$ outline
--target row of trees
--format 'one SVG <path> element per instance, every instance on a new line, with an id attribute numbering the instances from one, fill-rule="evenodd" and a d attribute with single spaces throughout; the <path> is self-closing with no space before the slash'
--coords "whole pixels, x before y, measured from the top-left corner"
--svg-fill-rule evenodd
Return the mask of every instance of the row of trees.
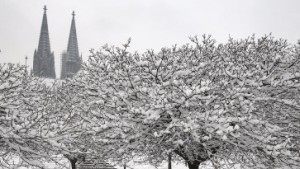
<path id="1" fill-rule="evenodd" d="M 55 82 L 50 85 L 34 77 L 27 76 L 23 66 L 1 65 L 1 93 L 0 104 L 1 112 L 0 149 L 2 166 L 9 166 L 4 162 L 13 154 L 19 155 L 24 163 L 42 167 L 41 160 L 50 160 L 53 155 L 62 154 L 69 159 L 74 168 L 77 161 L 89 157 L 100 158 L 113 161 L 119 164 L 125 164 L 133 159 L 149 162 L 156 165 L 168 158 L 170 154 L 175 154 L 173 160 L 184 160 L 190 169 L 198 169 L 199 165 L 209 161 L 217 168 L 229 168 L 238 164 L 242 168 L 300 168 L 300 133 L 299 62 L 300 56 L 299 45 L 290 45 L 286 41 L 268 36 L 257 39 L 253 37 L 242 40 L 230 40 L 224 44 L 218 44 L 209 36 L 204 36 L 201 40 L 196 37 L 190 39 L 192 43 L 181 47 L 163 48 L 159 53 L 149 50 L 142 54 L 128 52 L 130 40 L 120 48 L 105 46 L 99 51 L 92 51 L 88 61 L 82 65 L 82 69 L 75 78 L 60 82 Z"/>

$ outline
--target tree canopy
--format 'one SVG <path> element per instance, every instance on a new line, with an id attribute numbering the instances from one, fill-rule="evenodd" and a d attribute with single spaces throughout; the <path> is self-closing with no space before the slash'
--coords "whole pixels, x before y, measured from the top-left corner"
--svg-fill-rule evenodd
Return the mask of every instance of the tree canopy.
<path id="1" fill-rule="evenodd" d="M 91 109 L 90 113 L 93 117 L 102 119 L 102 123 L 95 123 L 101 131 L 109 131 L 110 134 L 104 132 L 105 141 L 114 142 L 112 149 L 118 148 L 118 152 L 132 152 L 131 155 L 150 157 L 152 152 L 159 154 L 175 153 L 186 161 L 190 168 L 198 168 L 199 164 L 210 159 L 215 165 L 240 164 L 245 167 L 256 168 L 280 167 L 285 166 L 295 167 L 299 165 L 299 97 L 297 88 L 299 84 L 299 59 L 298 46 L 291 46 L 286 41 L 268 36 L 257 39 L 253 37 L 243 40 L 236 40 L 230 39 L 227 43 L 218 45 L 210 36 L 204 36 L 200 41 L 197 37 L 191 38 L 192 45 L 188 44 L 181 47 L 163 48 L 158 54 L 151 50 L 141 54 L 128 52 L 129 42 L 122 48 L 104 46 L 102 51 L 93 52 L 81 72 L 75 79 L 84 88 L 83 93 L 86 97 Z"/>
<path id="2" fill-rule="evenodd" d="M 227 43 L 219 44 L 208 35 L 201 38 L 195 37 L 191 38 L 191 43 L 179 47 L 163 48 L 157 53 L 150 49 L 143 54 L 128 52 L 130 40 L 120 48 L 106 45 L 99 51 L 92 50 L 88 61 L 83 63 L 81 71 L 73 78 L 59 83 L 55 83 L 50 87 L 39 82 L 39 78 L 24 75 L 24 67 L 20 66 L 5 65 L 1 67 L 0 127 L 0 140 L 1 144 L 0 151 L 6 156 L 0 157 L 2 162 L 12 152 L 18 155 L 27 163 L 34 164 L 31 159 L 45 158 L 50 155 L 64 154 L 68 159 L 77 161 L 81 158 L 90 157 L 106 159 L 122 165 L 135 158 L 157 164 L 167 159 L 170 153 L 176 154 L 176 160 L 184 160 L 190 169 L 198 169 L 199 165 L 209 160 L 217 168 L 229 168 L 237 165 L 241 168 L 299 168 L 300 160 L 300 101 L 299 84 L 300 75 L 299 44 L 292 45 L 283 40 L 267 36 L 257 39 L 253 36 L 242 40 L 229 39 Z"/>

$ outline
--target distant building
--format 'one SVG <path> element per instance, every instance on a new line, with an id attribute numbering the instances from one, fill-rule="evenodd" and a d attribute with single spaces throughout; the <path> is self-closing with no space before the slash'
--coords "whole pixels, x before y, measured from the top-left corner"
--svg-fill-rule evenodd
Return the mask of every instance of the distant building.
<path id="1" fill-rule="evenodd" d="M 54 54 L 55 53 L 51 52 L 49 35 L 46 10 L 47 9 L 45 5 L 41 29 L 39 41 L 38 48 L 34 53 L 32 74 L 36 76 L 50 78 L 56 79 L 55 68 Z M 81 66 L 82 59 L 79 55 L 78 44 L 75 23 L 75 14 L 73 11 L 72 15 L 73 15 L 69 37 L 68 45 L 67 47 L 67 51 L 63 52 L 61 58 L 61 79 L 66 79 L 64 78 L 72 77 L 80 70 Z"/>
<path id="2" fill-rule="evenodd" d="M 55 71 L 54 58 L 54 54 L 55 53 L 51 52 L 49 36 L 47 18 L 46 11 L 47 9 L 45 5 L 44 10 L 43 18 L 39 41 L 38 48 L 38 49 L 34 51 L 33 66 L 33 75 L 42 77 L 53 78 L 55 79 L 56 76 Z"/>
<path id="3" fill-rule="evenodd" d="M 81 66 L 82 59 L 79 55 L 78 44 L 76 31 L 75 22 L 75 14 L 73 10 L 72 16 L 73 14 L 71 25 L 68 44 L 67 51 L 62 53 L 61 60 L 61 79 L 70 78 L 72 77 L 80 70 Z"/>

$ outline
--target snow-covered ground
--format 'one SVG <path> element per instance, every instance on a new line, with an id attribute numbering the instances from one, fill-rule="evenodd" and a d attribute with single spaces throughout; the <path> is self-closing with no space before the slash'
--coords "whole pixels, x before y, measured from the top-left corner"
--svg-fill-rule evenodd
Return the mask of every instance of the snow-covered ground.
<path id="1" fill-rule="evenodd" d="M 126 169 L 166 169 L 168 168 L 167 163 L 166 163 L 162 165 L 156 168 L 156 167 L 149 165 L 135 164 L 131 164 L 126 166 Z M 188 167 L 181 163 L 174 163 L 176 162 L 172 163 L 172 169 L 188 169 Z M 52 163 L 49 163 L 45 165 L 48 167 L 44 169 L 55 169 L 59 168 L 54 164 Z M 203 167 L 199 167 L 199 169 L 212 169 L 212 167 L 206 166 L 201 166 Z M 123 169 L 123 167 L 121 166 L 115 166 L 115 168 L 119 169 Z M 18 168 L 21 169 L 30 169 L 28 168 L 22 167 L 24 168 Z"/>
<path id="2" fill-rule="evenodd" d="M 125 168 L 130 169 L 166 169 L 168 168 L 167 164 L 165 164 L 157 168 L 153 166 L 149 165 L 133 164 L 128 166 Z M 187 169 L 189 168 L 182 164 L 178 164 L 174 163 L 172 165 L 172 169 Z M 58 168 L 55 164 L 50 163 L 46 164 L 47 168 L 45 169 L 56 169 Z M 123 167 L 119 166 L 114 166 L 118 169 L 123 169 Z M 21 167 L 23 168 L 18 168 L 21 169 L 28 169 L 30 168 Z"/>
<path id="3" fill-rule="evenodd" d="M 133 163 L 129 163 L 126 167 L 126 169 L 166 169 L 168 168 L 167 163 L 164 163 L 160 166 L 156 168 L 156 167 L 149 165 L 145 165 Z M 172 169 L 188 169 L 188 167 L 181 163 L 172 162 Z M 53 163 L 46 163 L 46 168 L 44 169 L 60 169 L 60 167 L 59 167 Z M 62 160 L 61 162 L 68 165 L 69 162 L 65 159 L 60 159 Z M 212 168 L 208 166 L 206 167 L 199 167 L 199 169 L 212 169 Z M 18 169 L 30 169 L 32 168 L 25 167 L 21 167 Z M 114 166 L 118 169 L 123 169 L 123 167 L 121 166 Z"/>
<path id="4" fill-rule="evenodd" d="M 153 166 L 149 165 L 145 165 L 133 163 L 129 163 L 126 167 L 128 169 L 166 169 L 168 168 L 167 163 L 162 164 L 162 165 L 157 168 Z M 177 163 L 173 162 L 172 165 L 172 169 L 189 169 L 185 165 L 181 163 Z M 52 163 L 45 163 L 46 168 L 44 169 L 61 169 L 56 164 Z M 64 158 L 59 158 L 59 160 L 60 162 L 69 166 L 69 162 Z M 17 169 L 31 169 L 31 167 L 20 167 Z M 123 167 L 121 166 L 114 166 L 118 169 L 123 169 Z M 18 157 L 14 157 L 16 158 L 12 161 L 16 162 L 18 161 Z"/>
<path id="5" fill-rule="evenodd" d="M 166 169 L 168 168 L 167 164 L 161 166 L 157 168 L 153 167 L 155 166 L 147 165 L 140 165 L 137 164 L 128 166 L 127 167 L 126 169 Z M 180 164 L 175 164 L 175 162 L 172 166 L 172 169 L 188 169 L 188 167 L 184 166 L 186 165 Z M 123 169 L 123 167 L 120 167 L 116 166 L 117 169 Z"/>

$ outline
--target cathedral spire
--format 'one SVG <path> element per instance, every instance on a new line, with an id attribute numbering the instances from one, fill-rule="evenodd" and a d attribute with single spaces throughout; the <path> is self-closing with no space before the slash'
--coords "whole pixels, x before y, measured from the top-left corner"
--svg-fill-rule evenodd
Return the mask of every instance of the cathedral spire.
<path id="1" fill-rule="evenodd" d="M 61 64 L 62 62 L 61 69 L 61 79 L 68 78 L 66 77 L 71 77 L 78 72 L 81 66 L 81 61 L 82 61 L 79 55 L 79 53 L 77 37 L 75 22 L 75 13 L 73 10 L 72 14 L 72 18 L 70 31 L 67 49 L 67 51 L 62 54 L 62 59 Z"/>
<path id="2" fill-rule="evenodd" d="M 41 30 L 40 35 L 39 43 L 38 47 L 38 51 L 42 51 L 42 55 L 44 56 L 48 54 L 47 53 L 51 51 L 50 44 L 48 28 L 47 17 L 47 15 L 46 10 L 47 12 L 46 4 L 43 9 L 44 9 L 44 12 L 43 17 Z"/>
<path id="3" fill-rule="evenodd" d="M 51 78 L 55 78 L 54 59 L 54 54 L 51 52 L 49 34 L 48 29 L 47 14 L 47 10 L 46 6 L 43 7 L 44 11 L 41 29 L 39 40 L 38 48 L 39 49 L 35 50 L 34 56 L 33 71 L 34 75 L 39 76 L 47 77 Z"/>
<path id="4" fill-rule="evenodd" d="M 67 51 L 69 53 L 70 57 L 74 58 L 75 59 L 79 58 L 79 55 L 78 44 L 76 31 L 75 22 L 75 13 L 73 10 L 72 15 L 73 16 L 72 19 L 70 31 L 68 44 Z"/>

